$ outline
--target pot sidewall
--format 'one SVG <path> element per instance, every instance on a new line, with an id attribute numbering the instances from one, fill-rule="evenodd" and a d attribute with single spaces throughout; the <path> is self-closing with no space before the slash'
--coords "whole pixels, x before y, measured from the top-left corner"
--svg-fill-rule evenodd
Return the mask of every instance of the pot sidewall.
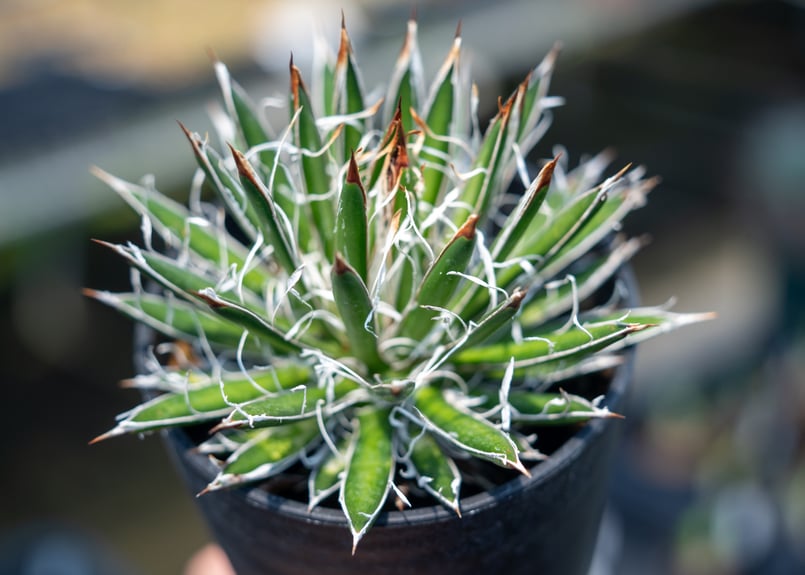
<path id="1" fill-rule="evenodd" d="M 586 573 L 590 563 L 605 502 L 611 462 L 621 426 L 614 420 L 592 420 L 547 460 L 532 468 L 532 478 L 519 477 L 489 492 L 462 500 L 462 518 L 439 506 L 382 514 L 367 535 L 362 539 L 355 556 L 350 556 L 351 536 L 341 510 L 318 508 L 309 512 L 304 504 L 267 493 L 259 488 L 242 488 L 208 494 L 196 500 L 216 540 L 222 545 L 239 575 L 327 573 L 335 575 L 360 572 L 410 574 L 529 573 L 572 575 Z M 198 493 L 211 481 L 217 470 L 209 459 L 193 452 L 194 444 L 185 432 L 176 429 L 165 432 L 173 457 L 190 491 Z M 628 353 L 627 361 L 616 370 L 606 403 L 612 411 L 620 409 L 632 374 L 632 352 Z"/>

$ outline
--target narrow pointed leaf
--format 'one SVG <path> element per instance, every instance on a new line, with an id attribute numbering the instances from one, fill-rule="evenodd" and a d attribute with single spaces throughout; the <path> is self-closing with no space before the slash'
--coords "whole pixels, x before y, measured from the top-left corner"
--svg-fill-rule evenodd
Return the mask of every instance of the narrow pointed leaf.
<path id="1" fill-rule="evenodd" d="M 469 207 L 460 207 L 455 210 L 452 217 L 454 223 L 460 223 L 472 212 L 480 214 L 486 214 L 490 197 L 490 190 L 499 183 L 501 170 L 505 163 L 505 157 L 507 153 L 508 128 L 513 102 L 510 98 L 500 109 L 489 125 L 472 169 L 480 171 L 469 178 L 465 183 L 459 202 Z"/>
<path id="2" fill-rule="evenodd" d="M 510 325 L 519 312 L 521 305 L 527 293 L 520 290 L 516 290 L 511 296 L 494 310 L 487 315 L 483 320 L 472 329 L 464 340 L 460 340 L 455 346 L 450 349 L 450 353 L 454 353 L 461 349 L 467 349 L 472 348 L 490 341 L 506 327 Z"/>
<path id="3" fill-rule="evenodd" d="M 320 153 L 323 146 L 321 137 L 317 127 L 312 105 L 307 91 L 302 81 L 299 69 L 290 63 L 291 76 L 292 114 L 300 110 L 295 133 L 295 142 L 303 151 L 301 162 L 307 195 L 310 201 L 310 208 L 324 254 L 328 259 L 332 258 L 334 251 L 333 233 L 335 226 L 335 217 L 331 201 L 328 197 L 331 187 L 331 178 L 329 160 L 326 153 L 321 155 L 309 155 Z"/>
<path id="4" fill-rule="evenodd" d="M 99 169 L 95 169 L 94 173 L 117 192 L 138 213 L 149 218 L 157 232 L 168 244 L 176 247 L 185 245 L 202 259 L 217 263 L 220 269 L 225 269 L 234 264 L 241 270 L 244 265 L 249 251 L 239 242 L 222 230 L 193 216 L 184 206 L 163 195 L 156 192 L 114 177 Z M 244 284 L 257 293 L 269 278 L 260 266 L 255 266 L 244 275 Z"/>
<path id="5" fill-rule="evenodd" d="M 626 263 L 639 249 L 643 242 L 638 239 L 633 239 L 618 245 L 605 255 L 595 259 L 588 265 L 573 274 L 573 283 L 566 281 L 558 285 L 543 288 L 528 301 L 520 317 L 521 324 L 526 327 L 538 325 L 572 309 L 574 302 L 582 302 L 592 295 Z"/>
<path id="6" fill-rule="evenodd" d="M 335 72 L 336 103 L 340 114 L 356 114 L 364 109 L 363 91 L 361 86 L 361 82 L 343 17 L 342 18 L 341 37 Z M 343 158 L 348 158 L 358 149 L 365 126 L 365 120 L 357 120 L 361 126 L 346 125 L 343 134 Z"/>
<path id="7" fill-rule="evenodd" d="M 461 38 L 457 33 L 450 51 L 435 80 L 431 92 L 427 114 L 423 121 L 420 117 L 417 121 L 426 133 L 420 158 L 423 165 L 424 189 L 422 200 L 431 204 L 435 204 L 439 195 L 447 162 L 447 155 L 450 146 L 445 137 L 450 135 L 455 113 L 455 92 L 457 80 L 458 61 L 460 52 Z"/>
<path id="8" fill-rule="evenodd" d="M 568 242 L 573 235 L 604 203 L 608 199 L 605 190 L 593 190 L 583 194 L 559 212 L 538 230 L 527 229 L 528 237 L 534 239 L 521 245 L 516 254 L 526 254 L 543 258 L 543 261 L 555 253 Z"/>
<path id="9" fill-rule="evenodd" d="M 283 426 L 255 432 L 253 437 L 234 452 L 227 460 L 223 469 L 202 493 L 263 480 L 278 473 L 297 461 L 305 448 L 318 437 L 318 427 L 314 421 L 300 421 Z"/>
<path id="10" fill-rule="evenodd" d="M 544 166 L 523 196 L 517 207 L 507 219 L 493 245 L 492 252 L 497 260 L 505 261 L 523 237 L 526 231 L 538 213 L 548 192 L 554 170 L 559 158 L 557 157 Z"/>
<path id="11" fill-rule="evenodd" d="M 108 244 L 100 242 L 125 258 L 130 264 L 143 272 L 149 277 L 179 296 L 191 299 L 191 294 L 213 286 L 218 282 L 220 278 L 213 278 L 201 271 L 192 270 L 188 265 L 179 265 L 176 261 L 156 252 L 143 250 L 135 246 L 128 246 Z"/>
<path id="12" fill-rule="evenodd" d="M 402 48 L 392 71 L 387 90 L 385 102 L 387 112 L 384 118 L 387 122 L 391 120 L 396 106 L 400 109 L 402 124 L 407 127 L 413 127 L 414 123 L 411 113 L 411 108 L 416 109 L 423 98 L 424 84 L 421 57 L 418 46 L 417 37 L 417 22 L 413 19 L 409 19 L 407 26 L 407 34 Z"/>
<path id="13" fill-rule="evenodd" d="M 353 439 L 348 456 L 348 461 L 339 499 L 353 535 L 353 555 L 359 541 L 370 527 L 381 510 L 391 488 L 391 484 L 395 469 L 392 435 L 392 430 L 387 409 L 372 408 L 361 411 L 357 417 L 357 428 L 353 435 Z"/>
<path id="14" fill-rule="evenodd" d="M 521 144 L 525 143 L 534 129 L 538 124 L 543 114 L 543 109 L 541 103 L 542 99 L 547 93 L 555 62 L 559 54 L 559 47 L 555 45 L 538 67 L 527 75 L 522 85 L 525 89 L 520 104 L 517 139 Z"/>
<path id="15" fill-rule="evenodd" d="M 135 320 L 144 324 L 171 338 L 198 341 L 201 333 L 214 349 L 237 349 L 239 345 L 244 329 L 237 324 L 202 311 L 198 307 L 175 298 L 169 299 L 157 294 L 133 293 L 115 293 L 86 290 L 86 294 L 114 308 Z M 254 351 L 254 345 L 247 341 L 246 351 Z"/>
<path id="16" fill-rule="evenodd" d="M 216 61 L 216 71 L 230 116 L 239 130 L 246 148 L 252 148 L 271 141 L 267 128 L 243 88 L 232 79 L 225 65 Z M 259 161 L 258 169 L 273 201 L 279 206 L 289 218 L 293 218 L 298 207 L 289 197 L 288 193 L 293 187 L 284 166 L 280 163 L 275 170 L 278 152 L 276 150 L 263 148 L 258 151 L 256 156 Z M 296 218 L 299 235 L 299 244 L 307 248 L 310 234 L 306 218 Z M 212 165 L 215 169 L 223 185 L 232 186 L 231 177 L 223 170 L 216 168 L 217 162 L 211 161 Z M 260 227 L 256 216 L 253 220 L 255 227 Z"/>
<path id="17" fill-rule="evenodd" d="M 608 321 L 603 323 L 585 325 L 583 330 L 575 326 L 555 333 L 546 333 L 521 342 L 504 342 L 462 350 L 450 358 L 454 363 L 465 366 L 474 365 L 506 364 L 514 357 L 516 367 L 523 367 L 579 354 L 589 354 L 608 346 L 636 331 L 643 330 L 645 326 L 638 324 L 626 324 L 615 321 Z"/>
<path id="18" fill-rule="evenodd" d="M 426 433 L 417 438 L 411 453 L 411 460 L 417 476 L 417 484 L 441 503 L 459 514 L 459 492 L 461 484 L 461 475 L 454 461 L 445 454 L 431 434 Z"/>
<path id="19" fill-rule="evenodd" d="M 415 405 L 426 421 L 428 430 L 448 442 L 474 456 L 488 460 L 501 466 L 517 470 L 527 475 L 528 473 L 520 461 L 517 448 L 509 436 L 486 420 L 475 414 L 460 409 L 446 399 L 441 390 L 432 386 L 425 386 L 418 390 L 415 397 Z"/>
<path id="20" fill-rule="evenodd" d="M 536 393 L 525 391 L 512 391 L 508 396 L 508 401 L 513 409 L 512 416 L 513 420 L 546 425 L 566 425 L 580 423 L 596 418 L 620 418 L 621 416 L 610 411 L 605 407 L 598 407 L 588 400 L 580 396 L 563 393 Z"/>
<path id="21" fill-rule="evenodd" d="M 214 150 L 196 134 L 190 132 L 183 124 L 179 123 L 180 127 L 189 141 L 197 161 L 210 185 L 226 205 L 231 216 L 245 234 L 252 240 L 256 237 L 257 221 L 257 214 L 240 186 L 229 173 L 220 166 L 220 158 Z"/>
<path id="22" fill-rule="evenodd" d="M 603 314 L 591 314 L 590 318 L 594 321 L 613 321 L 619 319 L 644 327 L 641 329 L 629 334 L 627 338 L 613 346 L 613 350 L 619 349 L 639 343 L 657 336 L 677 329 L 681 327 L 715 319 L 716 313 L 679 313 L 658 307 L 645 307 L 628 310 L 618 310 Z"/>
<path id="23" fill-rule="evenodd" d="M 562 210 L 537 230 L 533 230 L 533 223 L 525 233 L 526 241 L 521 242 L 514 255 L 528 257 L 537 268 L 566 243 L 588 218 L 598 210 L 606 200 L 606 192 L 594 190 L 583 195 Z M 470 320 L 485 310 L 490 300 L 488 291 L 483 289 L 475 289 L 472 298 L 463 308 L 462 317 Z M 524 274 L 524 269 L 518 264 L 513 264 L 497 272 L 497 286 L 506 289 Z"/>
<path id="24" fill-rule="evenodd" d="M 360 177 L 357 164 L 353 153 L 350 159 L 349 166 L 345 181 L 341 191 L 336 218 L 335 238 L 336 242 L 336 251 L 342 255 L 347 263 L 356 271 L 365 284 L 367 280 L 368 236 L 367 211 L 367 199 Z"/>
<path id="25" fill-rule="evenodd" d="M 453 272 L 465 273 L 475 248 L 475 227 L 478 220 L 478 216 L 472 215 L 456 233 L 452 239 L 435 260 L 424 277 L 417 294 L 416 307 L 409 310 L 402 324 L 401 332 L 404 336 L 419 340 L 433 328 L 432 319 L 436 316 L 437 312 L 422 306 L 442 307 L 447 304 L 461 281 L 461 277 Z"/>
<path id="26" fill-rule="evenodd" d="M 344 409 L 358 399 L 357 394 L 346 397 L 358 389 L 358 384 L 348 380 L 342 380 L 330 390 L 323 388 L 302 386 L 250 401 L 237 406 L 215 429 L 234 429 L 246 427 L 261 427 L 282 425 L 290 421 L 315 418 L 318 402 L 326 402 L 322 408 L 325 413 L 332 414 Z"/>
<path id="27" fill-rule="evenodd" d="M 566 243 L 542 264 L 543 273 L 548 275 L 562 270 L 602 240 L 614 230 L 619 229 L 621 222 L 629 212 L 644 205 L 646 193 L 655 185 L 656 181 L 650 181 L 633 186 L 629 186 L 624 189 L 607 191 L 607 197 L 602 206 L 598 209 L 586 220 Z"/>
<path id="28" fill-rule="evenodd" d="M 172 426 L 189 425 L 223 418 L 233 410 L 232 405 L 247 402 L 283 388 L 293 387 L 309 382 L 313 371 L 307 366 L 295 365 L 290 367 L 249 372 L 248 377 L 241 374 L 232 374 L 227 376 L 220 382 L 210 380 L 190 386 L 187 390 L 162 394 L 151 400 L 139 405 L 129 412 L 117 424 L 111 435 L 118 435 L 123 433 L 142 432 Z"/>
<path id="29" fill-rule="evenodd" d="M 346 467 L 346 443 L 342 441 L 336 454 L 329 449 L 320 464 L 314 468 L 309 477 L 308 484 L 309 501 L 308 508 L 312 509 L 325 499 L 340 489 L 343 473 Z"/>
<path id="30" fill-rule="evenodd" d="M 363 362 L 371 372 L 381 372 L 385 366 L 385 362 L 379 357 L 373 306 L 367 289 L 355 270 L 346 264 L 337 253 L 336 258 L 332 271 L 331 279 L 335 303 L 344 324 L 350 344 L 351 352 Z"/>
<path id="31" fill-rule="evenodd" d="M 257 176 L 246 158 L 237 150 L 230 146 L 231 152 L 235 161 L 241 181 L 250 203 L 256 210 L 260 228 L 266 240 L 274 249 L 274 253 L 279 263 L 288 274 L 292 274 L 298 265 L 295 247 L 280 219 L 277 208 L 267 189 Z"/>
<path id="32" fill-rule="evenodd" d="M 286 338 L 284 334 L 254 312 L 241 305 L 221 297 L 211 289 L 206 289 L 195 294 L 209 306 L 210 310 L 221 317 L 240 326 L 251 334 L 263 341 L 280 353 L 300 353 L 303 347 L 295 341 Z"/>

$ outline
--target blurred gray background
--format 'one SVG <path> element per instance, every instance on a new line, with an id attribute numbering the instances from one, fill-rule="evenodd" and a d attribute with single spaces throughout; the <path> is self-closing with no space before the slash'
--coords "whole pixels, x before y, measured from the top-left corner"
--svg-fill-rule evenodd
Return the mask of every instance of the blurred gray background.
<path id="1" fill-rule="evenodd" d="M 557 40 L 564 44 L 550 92 L 568 100 L 535 152 L 536 159 L 551 156 L 555 144 L 565 145 L 572 160 L 612 146 L 618 164 L 643 164 L 664 182 L 627 224 L 633 234 L 650 232 L 654 240 L 635 260 L 644 303 L 660 304 L 675 295 L 681 311 L 717 311 L 720 319 L 644 345 L 639 355 L 636 381 L 593 573 L 726 574 L 805 573 L 805 107 L 805 5 L 802 1 L 628 0 L 499 0 L 416 2 L 422 49 L 431 74 L 446 53 L 457 22 L 462 20 L 466 62 L 480 85 L 485 116 Z M 132 181 L 153 173 L 160 189 L 186 194 L 195 164 L 175 119 L 202 133 L 211 127 L 206 111 L 217 95 L 207 49 L 212 49 L 257 96 L 284 94 L 289 51 L 306 66 L 314 23 L 335 43 L 342 7 L 369 88 L 376 86 L 400 45 L 412 3 L 387 0 L 301 1 L 213 0 L 0 0 L 0 379 L 3 413 L 0 419 L 0 574 L 73 573 L 175 574 L 208 536 L 157 439 L 124 438 L 90 447 L 85 444 L 137 400 L 132 392 L 119 389 L 115 382 L 131 375 L 132 326 L 127 320 L 81 296 L 80 288 L 126 289 L 126 266 L 89 239 L 137 240 L 139 224 L 113 193 L 88 174 L 92 164 Z"/>

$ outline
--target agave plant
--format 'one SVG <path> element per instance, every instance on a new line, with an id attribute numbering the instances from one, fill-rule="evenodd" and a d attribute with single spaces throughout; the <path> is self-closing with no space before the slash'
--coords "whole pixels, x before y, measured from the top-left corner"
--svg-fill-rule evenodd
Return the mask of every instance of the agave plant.
<path id="1" fill-rule="evenodd" d="M 477 92 L 459 70 L 461 35 L 457 34 L 427 93 L 413 20 L 383 96 L 366 93 L 344 24 L 338 52 L 318 58 L 311 92 L 291 61 L 288 123 L 275 136 L 265 119 L 265 106 L 254 104 L 221 62 L 214 63 L 225 106 L 216 118 L 219 146 L 182 126 L 199 167 L 187 208 L 157 191 L 149 179 L 139 186 L 95 170 L 142 218 L 143 246 L 106 244 L 130 262 L 134 279 L 131 293 L 87 292 L 165 336 L 149 356 L 151 369 L 129 383 L 159 394 L 118 417 L 116 426 L 98 439 L 177 426 L 207 425 L 211 436 L 198 449 L 215 457 L 221 470 L 204 492 L 266 480 L 295 464 L 309 470 L 309 506 L 337 494 L 356 546 L 394 491 L 397 501 L 407 502 L 405 493 L 424 493 L 459 513 L 460 462 L 473 457 L 528 475 L 527 460 L 543 458 L 531 431 L 535 425 L 576 425 L 590 418 L 615 417 L 599 399 L 563 392 L 561 382 L 615 366 L 624 347 L 702 317 L 655 308 L 619 309 L 617 272 L 642 244 L 617 234 L 623 216 L 642 205 L 654 182 L 629 167 L 606 179 L 607 158 L 596 156 L 570 171 L 565 154 L 549 160 L 533 177 L 525 159 L 547 128 L 556 99 L 546 96 L 557 51 L 552 51 L 499 106 L 485 130 L 479 129 Z M 522 182 L 525 192 L 512 194 L 512 183 Z M 607 285 L 613 297 L 600 299 Z"/>

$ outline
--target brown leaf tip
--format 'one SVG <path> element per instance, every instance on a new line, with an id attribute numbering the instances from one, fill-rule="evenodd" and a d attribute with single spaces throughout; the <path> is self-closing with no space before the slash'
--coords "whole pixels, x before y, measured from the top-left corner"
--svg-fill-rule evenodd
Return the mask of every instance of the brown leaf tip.
<path id="1" fill-rule="evenodd" d="M 510 297 L 507 307 L 515 309 L 519 309 L 521 305 L 527 294 L 528 293 L 520 288 L 516 288 Z"/>
<path id="2" fill-rule="evenodd" d="M 226 306 L 217 296 L 211 295 L 206 289 L 204 290 L 195 292 L 196 296 L 203 301 L 212 308 L 216 309 L 226 307 Z"/>
<path id="3" fill-rule="evenodd" d="M 341 22 L 340 39 L 339 49 L 337 57 L 337 67 L 340 68 L 346 65 L 347 60 L 351 47 L 350 39 L 345 24 L 345 17 L 342 10 L 342 18 Z"/>
<path id="4" fill-rule="evenodd" d="M 304 84 L 301 77 L 301 73 L 298 67 L 295 66 L 293 62 L 293 54 L 291 54 L 290 62 L 289 66 L 291 79 L 291 89 L 294 107 L 296 110 L 299 106 L 299 95 L 300 89 L 304 91 L 305 89 Z"/>
<path id="5" fill-rule="evenodd" d="M 455 235 L 455 238 L 463 237 L 470 240 L 474 239 L 476 232 L 476 227 L 480 217 L 476 214 L 471 214 Z"/>
<path id="6" fill-rule="evenodd" d="M 550 184 L 552 177 L 561 154 L 558 154 L 554 159 L 545 164 L 537 176 L 537 183 L 535 187 L 537 191 Z"/>
<path id="7" fill-rule="evenodd" d="M 336 253 L 335 255 L 333 267 L 333 274 L 338 275 L 342 275 L 349 272 L 350 268 L 349 264 L 346 262 L 340 253 Z"/>
<path id="8" fill-rule="evenodd" d="M 362 183 L 360 179 L 359 169 L 355 158 L 355 154 L 353 150 L 350 157 L 346 178 L 346 182 L 350 184 L 356 184 L 363 189 Z"/>

